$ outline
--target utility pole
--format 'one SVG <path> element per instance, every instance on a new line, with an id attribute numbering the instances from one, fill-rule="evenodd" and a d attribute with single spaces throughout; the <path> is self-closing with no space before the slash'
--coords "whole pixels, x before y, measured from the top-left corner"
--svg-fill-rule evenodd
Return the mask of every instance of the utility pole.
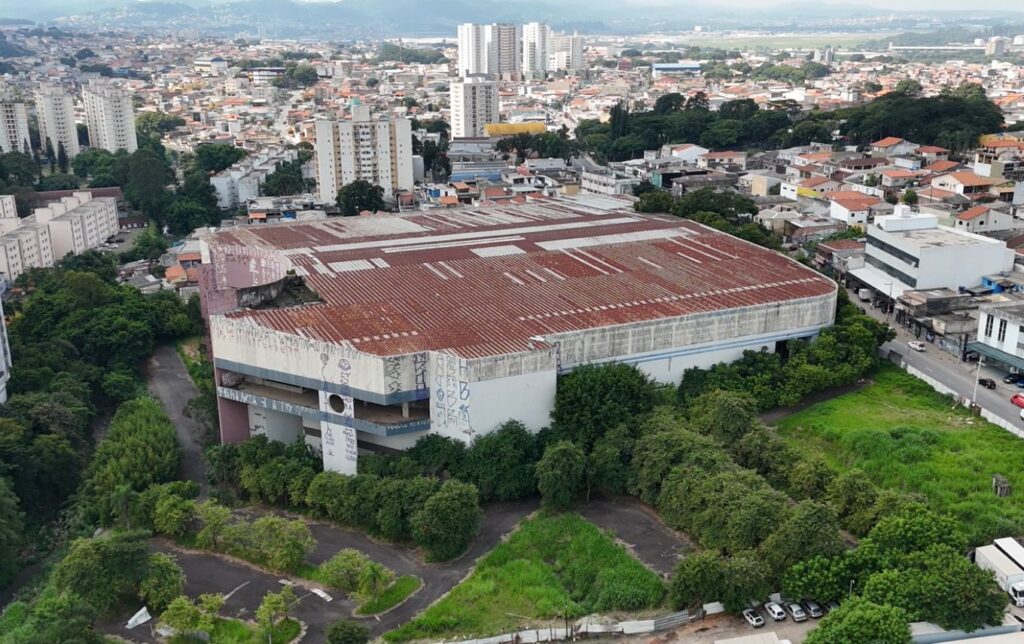
<path id="1" fill-rule="evenodd" d="M 979 353 L 979 357 L 975 380 L 972 397 L 972 407 L 976 406 L 977 393 L 980 380 L 980 370 L 983 364 L 983 360 L 984 356 Z"/>

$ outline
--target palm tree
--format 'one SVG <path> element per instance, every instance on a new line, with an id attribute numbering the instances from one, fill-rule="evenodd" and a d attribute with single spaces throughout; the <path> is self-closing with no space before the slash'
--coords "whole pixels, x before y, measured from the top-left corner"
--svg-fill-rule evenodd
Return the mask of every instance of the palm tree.
<path id="1" fill-rule="evenodd" d="M 389 571 L 381 563 L 372 562 L 365 567 L 361 575 L 359 587 L 360 593 L 376 600 L 387 586 L 390 580 Z"/>

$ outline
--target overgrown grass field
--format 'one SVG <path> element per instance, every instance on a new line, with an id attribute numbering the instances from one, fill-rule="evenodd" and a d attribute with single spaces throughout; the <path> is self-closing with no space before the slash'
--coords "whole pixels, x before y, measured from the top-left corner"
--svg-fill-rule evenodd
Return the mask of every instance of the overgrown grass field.
<path id="1" fill-rule="evenodd" d="M 927 384 L 893 367 L 885 366 L 872 375 L 873 383 L 865 388 L 812 406 L 779 422 L 778 431 L 792 447 L 806 454 L 819 454 L 839 470 L 860 467 L 879 486 L 922 495 L 933 508 L 957 517 L 973 544 L 981 544 L 994 537 L 1024 534 L 1024 441 L 981 419 L 972 418 L 965 408 L 954 406 L 950 399 L 935 392 Z M 992 491 L 991 478 L 996 472 L 1007 477 L 1014 488 L 1011 497 L 997 498 Z"/>
<path id="2" fill-rule="evenodd" d="M 399 577 L 393 582 L 375 599 L 371 599 L 356 609 L 357 615 L 373 615 L 385 612 L 402 603 L 421 587 L 422 583 L 418 577 L 406 575 Z"/>
<path id="3" fill-rule="evenodd" d="M 480 561 L 471 576 L 413 621 L 385 635 L 387 641 L 397 642 L 418 639 L 474 635 L 483 636 L 520 629 L 538 621 L 578 617 L 595 612 L 636 611 L 661 606 L 665 588 L 659 577 L 641 564 L 597 527 L 572 513 L 554 516 L 542 516 L 525 521 L 514 534 Z"/>

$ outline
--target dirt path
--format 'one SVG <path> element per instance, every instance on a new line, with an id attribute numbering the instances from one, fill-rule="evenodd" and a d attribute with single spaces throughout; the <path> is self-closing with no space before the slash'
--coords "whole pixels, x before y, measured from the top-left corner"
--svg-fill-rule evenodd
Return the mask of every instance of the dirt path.
<path id="1" fill-rule="evenodd" d="M 652 510 L 635 499 L 627 497 L 610 500 L 595 500 L 577 510 L 579 514 L 599 527 L 612 533 L 629 547 L 637 558 L 650 568 L 663 575 L 671 573 L 680 558 L 695 547 L 685 537 L 664 525 Z"/>

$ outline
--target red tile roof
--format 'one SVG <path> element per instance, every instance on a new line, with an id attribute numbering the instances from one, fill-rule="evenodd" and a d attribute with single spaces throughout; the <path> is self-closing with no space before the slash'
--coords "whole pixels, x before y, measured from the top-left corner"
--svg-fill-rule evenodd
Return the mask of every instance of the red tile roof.
<path id="1" fill-rule="evenodd" d="M 283 309 L 238 311 L 227 315 L 283 332 L 341 344 L 381 356 L 444 348 L 469 359 L 529 350 L 529 337 L 826 296 L 836 290 L 833 281 L 777 253 L 691 221 L 671 217 L 636 214 L 627 200 L 605 197 L 532 200 L 528 205 L 427 211 L 407 216 L 383 215 L 225 230 L 209 238 L 213 266 L 228 266 L 240 247 L 258 247 L 265 258 L 276 256 L 303 276 L 324 303 Z"/>
<path id="2" fill-rule="evenodd" d="M 963 221 L 968 221 L 984 215 L 990 210 L 988 206 L 980 205 L 971 208 L 957 215 L 956 219 Z"/>
<path id="3" fill-rule="evenodd" d="M 874 142 L 870 145 L 873 147 L 885 148 L 892 147 L 899 144 L 904 142 L 904 139 L 897 137 L 887 137 Z"/>

